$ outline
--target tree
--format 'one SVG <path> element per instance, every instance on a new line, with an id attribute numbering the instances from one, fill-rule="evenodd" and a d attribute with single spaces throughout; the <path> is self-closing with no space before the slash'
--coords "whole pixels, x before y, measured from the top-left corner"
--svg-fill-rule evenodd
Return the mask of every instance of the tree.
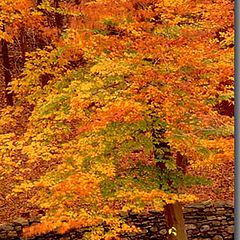
<path id="1" fill-rule="evenodd" d="M 23 167 L 28 168 L 35 164 L 56 163 L 56 167 L 39 178 L 28 181 L 24 181 L 13 189 L 13 194 L 32 189 L 38 190 L 38 194 L 30 201 L 38 203 L 48 214 L 40 225 L 28 229 L 27 234 L 50 231 L 54 229 L 64 232 L 71 228 L 91 226 L 92 230 L 85 238 L 110 239 L 126 231 L 138 231 L 133 227 L 129 227 L 118 217 L 120 212 L 133 211 L 137 212 L 151 208 L 163 210 L 164 206 L 170 229 L 177 228 L 177 235 L 169 238 L 183 238 L 184 233 L 178 232 L 183 225 L 182 220 L 178 226 L 170 217 L 175 215 L 182 218 L 179 203 L 195 200 L 194 196 L 181 192 L 181 186 L 196 181 L 186 174 L 186 166 L 181 164 L 186 157 L 192 166 L 214 165 L 224 157 L 232 158 L 232 150 L 225 147 L 231 145 L 233 120 L 228 116 L 221 115 L 215 110 L 215 106 L 222 98 L 231 101 L 232 93 L 233 52 L 230 46 L 232 42 L 232 3 L 221 1 L 212 2 L 137 0 L 112 2 L 108 0 L 80 3 L 81 13 L 74 15 L 62 38 L 57 40 L 52 46 L 29 53 L 22 75 L 12 82 L 11 88 L 17 99 L 29 103 L 33 109 L 29 118 L 26 131 L 14 141 L 7 135 L 2 135 L 2 142 L 9 142 L 12 152 L 19 150 L 28 158 Z M 73 13 L 76 9 L 68 4 L 65 10 Z M 4 164 L 16 167 L 16 162 L 7 160 Z M 230 84 L 219 87 L 227 78 Z M 220 40 L 215 34 L 222 31 Z M 2 150 L 2 155 L 6 154 L 7 147 Z M 223 8 L 229 10 L 219 15 Z"/>
<path id="2" fill-rule="evenodd" d="M 16 48 L 18 40 L 22 57 L 20 67 L 22 68 L 24 64 L 25 60 L 26 50 L 28 50 L 26 39 L 26 31 L 30 29 L 41 27 L 43 19 L 39 12 L 34 9 L 34 5 L 31 0 L 21 1 L 2 1 L 0 2 L 1 12 L 0 25 L 1 27 L 0 34 L 2 49 L 2 53 L 3 65 L 5 82 L 6 90 L 5 88 L 7 104 L 13 107 L 13 94 L 7 90 L 8 87 L 14 74 L 17 72 L 10 62 L 9 49 Z M 19 67 L 17 63 L 13 63 Z"/>
<path id="3" fill-rule="evenodd" d="M 5 39 L 1 39 L 2 51 L 2 58 L 3 62 L 4 74 L 5 86 L 7 90 L 8 85 L 11 81 L 11 73 L 10 69 L 11 69 L 10 65 L 8 49 L 8 44 L 6 40 Z M 8 105 L 13 106 L 13 98 L 12 93 L 8 93 L 10 92 L 6 90 L 5 93 L 6 98 L 7 102 Z M 4 25 L 3 28 L 3 32 L 5 32 L 4 29 Z"/>

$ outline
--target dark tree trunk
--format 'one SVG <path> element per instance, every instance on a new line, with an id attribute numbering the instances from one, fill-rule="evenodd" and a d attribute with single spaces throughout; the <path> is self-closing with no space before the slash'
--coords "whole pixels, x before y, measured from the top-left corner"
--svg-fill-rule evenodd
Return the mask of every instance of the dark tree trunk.
<path id="1" fill-rule="evenodd" d="M 5 94 L 7 103 L 8 105 L 13 106 L 13 94 L 8 91 L 7 88 L 11 82 L 11 73 L 10 69 L 11 69 L 10 65 L 8 49 L 8 45 L 6 40 L 2 39 L 1 41 L 2 49 L 2 57 L 4 72 L 5 90 Z M 3 30 L 4 32 L 4 27 Z"/>
<path id="2" fill-rule="evenodd" d="M 61 14 L 57 13 L 55 13 L 55 22 L 58 29 L 61 30 L 63 26 L 63 16 Z M 54 0 L 54 6 L 56 9 L 60 7 L 59 6 L 60 0 Z"/>
<path id="3" fill-rule="evenodd" d="M 155 125 L 154 121 L 158 118 L 152 115 L 153 125 L 152 136 L 153 140 L 154 150 L 154 154 L 156 162 L 156 166 L 160 169 L 160 178 L 161 184 L 160 188 L 168 189 L 170 191 L 177 191 L 177 187 L 173 186 L 173 182 L 170 177 L 171 173 L 175 174 L 166 168 L 166 163 L 169 161 L 173 161 L 170 145 L 166 141 L 164 138 L 165 129 Z M 173 204 L 169 204 L 165 205 L 164 212 L 165 217 L 167 225 L 167 230 L 171 231 L 167 238 L 169 240 L 187 240 L 187 236 L 185 228 L 183 213 L 181 203 L 177 201 Z M 186 159 L 179 153 L 177 153 L 176 165 L 178 171 L 182 171 L 185 175 L 186 169 Z"/>
<path id="4" fill-rule="evenodd" d="M 39 5 L 42 3 L 42 0 L 37 0 L 36 4 Z"/>
<path id="5" fill-rule="evenodd" d="M 183 212 L 181 203 L 179 203 L 178 201 L 173 204 L 167 204 L 164 209 L 164 213 L 167 225 L 167 229 L 171 231 L 169 232 L 168 233 L 168 240 L 187 240 L 187 234 L 185 228 Z"/>
<path id="6" fill-rule="evenodd" d="M 21 31 L 20 34 L 20 44 L 22 59 L 22 61 L 23 67 L 25 62 L 26 56 L 26 47 L 25 43 L 26 45 L 25 40 L 25 30 L 23 26 L 20 31 Z"/>

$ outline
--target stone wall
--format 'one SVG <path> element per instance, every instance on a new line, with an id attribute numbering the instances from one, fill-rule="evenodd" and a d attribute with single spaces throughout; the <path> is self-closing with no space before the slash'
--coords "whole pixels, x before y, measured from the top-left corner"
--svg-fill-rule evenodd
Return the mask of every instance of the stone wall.
<path id="1" fill-rule="evenodd" d="M 232 204 L 225 202 L 213 203 L 207 202 L 209 203 L 197 203 L 184 206 L 184 215 L 186 228 L 189 240 L 234 240 L 234 209 Z M 135 235 L 123 235 L 122 240 L 155 240 L 160 239 L 162 240 L 166 239 L 167 231 L 164 217 L 161 212 L 151 211 L 142 215 L 130 214 L 126 216 L 122 216 L 129 223 L 135 225 L 143 230 L 141 234 Z M 84 231 L 87 231 L 87 229 L 76 230 L 60 235 L 53 232 L 41 236 L 37 236 L 33 238 L 22 238 L 22 227 L 38 223 L 38 220 L 27 220 L 22 218 L 18 218 L 10 224 L 0 224 L 0 240 L 51 240 L 55 239 L 62 240 L 74 240 L 81 239 Z"/>

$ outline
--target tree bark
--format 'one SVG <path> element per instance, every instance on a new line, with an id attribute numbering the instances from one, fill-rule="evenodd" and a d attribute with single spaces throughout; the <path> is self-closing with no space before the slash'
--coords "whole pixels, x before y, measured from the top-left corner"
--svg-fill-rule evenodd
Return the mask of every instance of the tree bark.
<path id="1" fill-rule="evenodd" d="M 20 44 L 22 59 L 22 65 L 24 66 L 25 61 L 26 57 L 26 47 L 25 43 L 26 45 L 25 40 L 25 31 L 24 26 L 23 26 L 20 31 Z"/>
<path id="2" fill-rule="evenodd" d="M 2 49 L 2 57 L 4 72 L 5 91 L 5 95 L 7 103 L 7 105 L 13 106 L 13 94 L 7 90 L 7 86 L 8 88 L 10 81 L 11 83 L 12 76 L 11 78 L 11 73 L 10 68 L 11 70 L 10 63 L 8 49 L 8 45 L 6 40 L 2 39 L 1 41 Z M 4 27 L 3 30 L 4 32 Z"/>
<path id="3" fill-rule="evenodd" d="M 164 139 L 165 129 L 158 126 L 155 126 L 154 121 L 154 117 L 156 120 L 156 116 L 152 115 L 153 125 L 152 134 L 154 149 L 154 155 L 157 162 L 156 165 L 161 172 L 161 178 L 163 175 L 162 182 L 163 186 L 159 186 L 161 189 L 164 185 L 168 185 L 169 190 L 175 192 L 178 190 L 173 186 L 173 182 L 169 176 L 174 173 L 167 169 L 166 164 L 169 161 L 173 161 L 171 149 L 169 144 Z M 168 240 L 187 240 L 187 236 L 185 228 L 182 206 L 180 202 L 176 201 L 175 203 L 171 204 L 167 204 L 164 208 L 164 213 L 167 225 L 167 230 L 172 231 L 170 235 L 168 231 Z M 186 169 L 186 159 L 179 153 L 177 153 L 176 166 L 177 164 L 177 171 L 182 171 L 185 175 Z"/>
<path id="4" fill-rule="evenodd" d="M 60 32 L 61 28 L 62 30 L 63 24 L 63 16 L 61 14 L 57 13 L 55 13 L 55 21 L 56 25 Z M 54 0 L 54 5 L 55 9 L 59 8 L 59 4 L 60 0 Z"/>
<path id="5" fill-rule="evenodd" d="M 167 204 L 164 209 L 164 213 L 167 225 L 167 229 L 168 231 L 171 229 L 172 229 L 172 233 L 169 234 L 169 231 L 168 234 L 168 240 L 187 240 L 187 234 L 185 228 L 183 212 L 181 203 L 177 201 L 173 204 Z M 176 235 L 174 234 L 173 234 L 175 231 Z"/>
<path id="6" fill-rule="evenodd" d="M 36 2 L 37 6 L 41 4 L 42 2 L 42 0 L 37 0 Z"/>

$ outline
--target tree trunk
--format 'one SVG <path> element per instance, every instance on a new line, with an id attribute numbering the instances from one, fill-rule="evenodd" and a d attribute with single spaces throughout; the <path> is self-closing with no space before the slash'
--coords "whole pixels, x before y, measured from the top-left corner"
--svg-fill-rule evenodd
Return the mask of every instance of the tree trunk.
<path id="1" fill-rule="evenodd" d="M 26 47 L 25 43 L 26 45 L 25 40 L 25 31 L 24 26 L 23 26 L 20 31 L 20 46 L 22 58 L 22 67 L 23 67 L 25 62 L 26 56 Z"/>
<path id="2" fill-rule="evenodd" d="M 175 188 L 173 182 L 169 176 L 174 173 L 167 169 L 166 163 L 172 161 L 173 161 L 171 149 L 169 144 L 165 141 L 164 137 L 165 129 L 160 127 L 157 123 L 157 116 L 153 114 L 152 118 L 153 122 L 152 136 L 153 140 L 154 150 L 154 154 L 156 162 L 156 166 L 159 168 L 160 172 L 161 183 L 160 188 L 164 187 L 164 188 L 168 187 L 168 190 L 172 191 L 177 192 L 177 188 Z M 168 235 L 168 240 L 187 240 L 187 236 L 185 228 L 183 213 L 181 203 L 177 201 L 173 204 L 167 204 L 164 208 L 164 213 L 167 225 Z M 186 159 L 179 153 L 177 153 L 176 165 L 178 171 L 182 171 L 185 175 L 186 169 Z M 157 126 L 153 123 L 156 122 Z"/>
<path id="3" fill-rule="evenodd" d="M 36 5 L 37 3 L 37 6 L 41 4 L 42 2 L 42 0 L 37 0 Z"/>
<path id="4" fill-rule="evenodd" d="M 164 209 L 164 213 L 167 225 L 168 235 L 168 240 L 187 240 L 187 234 L 185 228 L 183 212 L 181 203 L 177 201 L 173 204 L 167 204 Z"/>
<path id="5" fill-rule="evenodd" d="M 57 13 L 55 13 L 55 20 L 56 26 L 59 30 L 60 31 L 62 29 L 63 25 L 63 16 L 61 14 Z M 54 0 L 54 5 L 55 9 L 59 8 L 59 4 L 60 0 Z"/>
<path id="6" fill-rule="evenodd" d="M 8 87 L 10 82 L 11 82 L 11 76 L 10 65 L 8 49 L 8 45 L 6 40 L 2 39 L 1 41 L 2 49 L 2 57 L 4 72 L 5 90 L 5 95 L 7 103 L 7 105 L 13 106 L 13 94 L 8 91 L 7 88 Z M 3 30 L 4 32 L 4 27 Z"/>

